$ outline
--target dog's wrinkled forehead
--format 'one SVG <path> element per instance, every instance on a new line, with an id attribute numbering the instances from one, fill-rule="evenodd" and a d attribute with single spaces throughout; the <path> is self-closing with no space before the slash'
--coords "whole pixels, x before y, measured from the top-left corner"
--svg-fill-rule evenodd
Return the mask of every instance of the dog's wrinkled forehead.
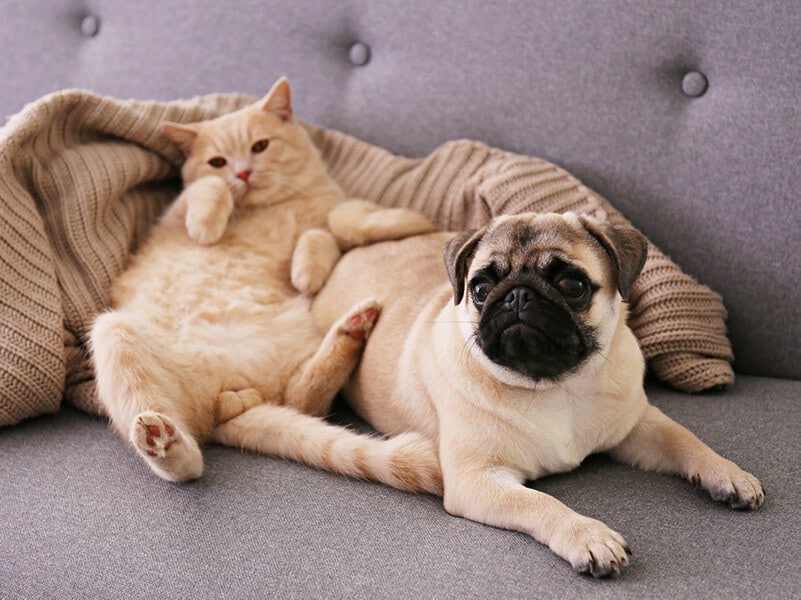
<path id="1" fill-rule="evenodd" d="M 556 258 L 582 268 L 591 276 L 600 275 L 608 269 L 607 261 L 601 248 L 593 242 L 577 218 L 571 215 L 557 215 L 553 214 L 511 216 L 497 219 L 484 235 L 484 242 L 478 247 L 471 266 L 471 272 L 493 263 L 501 272 L 508 272 L 524 269 L 545 269 L 552 260 Z"/>

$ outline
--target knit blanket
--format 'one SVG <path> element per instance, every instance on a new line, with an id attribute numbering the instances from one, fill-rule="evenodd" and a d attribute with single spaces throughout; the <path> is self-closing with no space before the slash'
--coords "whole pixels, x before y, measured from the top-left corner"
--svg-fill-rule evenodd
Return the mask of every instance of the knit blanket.
<path id="1" fill-rule="evenodd" d="M 103 414 L 95 395 L 92 371 L 84 341 L 94 317 L 107 306 L 107 289 L 180 187 L 179 172 L 183 157 L 161 133 L 161 121 L 193 122 L 232 111 L 255 99 L 241 95 L 215 95 L 173 102 L 122 101 L 79 90 L 69 90 L 46 96 L 11 118 L 0 133 L 0 425 L 12 425 L 27 417 L 56 411 L 64 399 L 88 413 Z M 459 230 L 481 226 L 495 215 L 525 211 L 570 211 L 591 213 L 615 223 L 625 223 L 622 214 L 564 170 L 544 160 L 515 154 L 467 140 L 448 142 L 423 159 L 403 158 L 337 131 L 304 123 L 328 164 L 331 173 L 350 196 L 366 198 L 390 207 L 404 206 L 419 209 L 444 229 Z M 725 327 L 726 312 L 720 296 L 685 274 L 657 248 L 649 244 L 648 259 L 631 295 L 631 324 L 654 375 L 679 390 L 694 392 L 733 383 L 732 354 Z"/>

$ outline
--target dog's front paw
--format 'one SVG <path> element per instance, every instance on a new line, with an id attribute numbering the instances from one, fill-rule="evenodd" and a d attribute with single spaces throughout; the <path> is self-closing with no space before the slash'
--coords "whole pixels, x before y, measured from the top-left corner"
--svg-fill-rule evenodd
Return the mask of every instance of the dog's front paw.
<path id="1" fill-rule="evenodd" d="M 759 507 L 763 504 L 765 496 L 761 483 L 756 477 L 740 468 L 735 463 L 721 458 L 720 462 L 702 469 L 697 469 L 689 478 L 693 484 L 706 490 L 714 500 L 727 504 L 734 509 L 754 509 Z"/>
<path id="2" fill-rule="evenodd" d="M 578 573 L 587 573 L 595 577 L 616 576 L 629 564 L 630 549 L 622 536 L 600 521 L 586 517 L 579 517 L 574 523 L 567 525 L 554 538 L 549 545 L 554 552 L 569 562 Z"/>

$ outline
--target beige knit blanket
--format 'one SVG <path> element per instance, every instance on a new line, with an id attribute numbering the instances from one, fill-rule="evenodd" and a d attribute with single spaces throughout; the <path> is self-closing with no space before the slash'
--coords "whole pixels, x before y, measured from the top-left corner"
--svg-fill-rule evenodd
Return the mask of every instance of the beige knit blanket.
<path id="1" fill-rule="evenodd" d="M 50 95 L 28 106 L 0 130 L 0 425 L 11 425 L 29 416 L 56 411 L 63 398 L 85 411 L 99 413 L 91 370 L 82 340 L 96 314 L 105 308 L 109 285 L 125 266 L 127 258 L 178 191 L 181 155 L 160 132 L 161 121 L 191 122 L 231 112 L 254 99 L 238 95 L 218 95 L 166 103 L 121 101 L 74 89 Z M 453 230 L 477 227 L 496 214 L 526 211 L 574 211 L 606 215 L 611 222 L 625 221 L 617 211 L 565 171 L 543 160 L 509 153 L 470 141 L 449 142 L 421 160 L 402 158 L 341 133 L 307 125 L 334 175 L 349 195 L 370 199 L 387 206 L 408 206 L 421 210 L 441 227 Z M 677 389 L 693 392 L 733 383 L 732 354 L 725 328 L 726 313 L 720 297 L 685 274 L 652 244 L 645 267 L 632 293 L 632 324 L 653 373 Z"/>

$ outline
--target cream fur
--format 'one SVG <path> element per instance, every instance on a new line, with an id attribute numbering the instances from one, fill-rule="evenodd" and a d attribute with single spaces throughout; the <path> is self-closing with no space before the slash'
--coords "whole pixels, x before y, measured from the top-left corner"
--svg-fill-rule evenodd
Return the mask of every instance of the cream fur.
<path id="1" fill-rule="evenodd" d="M 360 201 L 348 201 L 327 173 L 320 157 L 304 130 L 293 122 L 288 82 L 282 78 L 261 102 L 215 120 L 188 125 L 165 124 L 165 132 L 188 156 L 183 169 L 185 187 L 111 289 L 111 309 L 97 318 L 90 337 L 99 397 L 116 429 L 132 443 L 156 474 L 179 482 L 200 476 L 204 467 L 200 446 L 210 440 L 276 454 L 349 475 L 376 479 L 411 490 L 438 491 L 440 487 L 435 448 L 417 435 L 387 441 L 363 437 L 314 417 L 327 414 L 334 396 L 355 366 L 381 305 L 367 295 L 348 306 L 328 328 L 316 329 L 309 316 L 309 293 L 319 289 L 341 253 L 337 233 L 364 243 L 432 230 L 432 224 L 413 211 L 384 211 Z M 356 208 L 364 220 L 337 223 L 335 235 L 328 230 L 329 215 Z M 305 448 L 301 440 L 328 439 L 327 450 Z M 262 436 L 273 434 L 278 424 L 286 425 L 279 443 L 265 442 Z"/>
<path id="2" fill-rule="evenodd" d="M 347 398 L 359 414 L 384 433 L 418 432 L 438 444 L 444 487 L 443 502 L 447 512 L 496 526 L 526 532 L 568 561 L 575 569 L 599 576 L 619 573 L 628 563 L 628 548 L 622 536 L 601 522 L 576 513 L 556 499 L 523 485 L 525 481 L 574 468 L 591 453 L 607 451 L 625 462 L 685 476 L 706 488 L 712 496 L 737 508 L 757 508 L 765 498 L 759 480 L 716 453 L 648 403 L 643 387 L 644 360 L 636 339 L 626 323 L 628 313 L 616 286 L 612 248 L 605 250 L 576 215 L 525 215 L 496 218 L 480 236 L 464 281 L 490 257 L 525 267 L 555 255 L 583 268 L 600 287 L 582 318 L 596 329 L 598 349 L 574 370 L 555 381 L 534 381 L 490 361 L 472 340 L 480 314 L 466 294 L 454 305 L 454 292 L 441 258 L 443 244 L 455 234 L 435 234 L 356 249 L 343 256 L 311 307 L 317 325 L 325 328 L 353 298 L 373 293 L 384 309 L 357 369 L 346 387 Z M 507 224 L 536 223 L 536 237 L 516 240 Z"/>

